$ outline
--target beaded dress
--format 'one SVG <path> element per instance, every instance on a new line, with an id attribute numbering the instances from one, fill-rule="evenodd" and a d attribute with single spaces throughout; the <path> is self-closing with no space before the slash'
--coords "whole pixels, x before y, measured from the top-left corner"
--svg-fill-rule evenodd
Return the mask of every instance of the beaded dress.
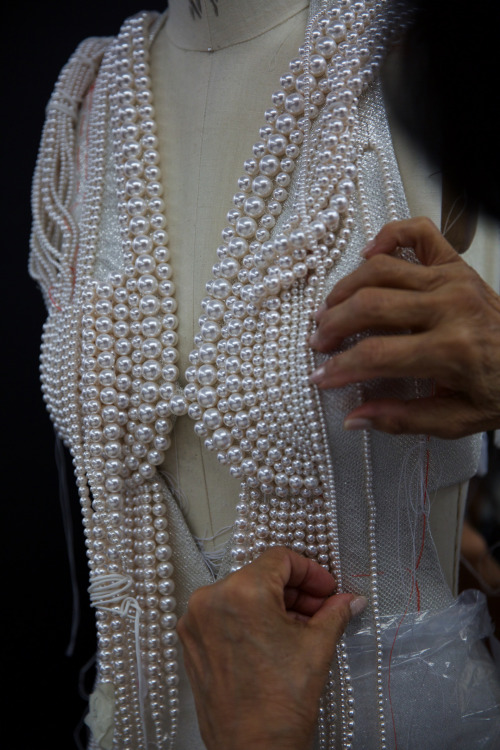
<path id="1" fill-rule="evenodd" d="M 203 748 L 174 627 L 193 589 L 215 580 L 161 471 L 176 419 L 188 415 L 206 446 L 240 486 L 232 536 L 217 575 L 244 565 L 272 544 L 286 544 L 333 570 L 342 589 L 366 595 L 371 605 L 340 642 L 321 705 L 316 741 L 318 748 L 493 748 L 500 737 L 498 680 L 479 641 L 490 628 L 481 598 L 472 593 L 455 601 L 443 578 L 428 529 L 429 497 L 436 488 L 464 481 L 474 473 L 479 449 L 476 437 L 450 442 L 425 437 L 343 432 L 342 418 L 364 398 L 389 394 L 409 398 L 429 394 L 430 383 L 412 380 L 375 382 L 320 393 L 308 380 L 322 359 L 308 348 L 314 313 L 336 281 L 359 265 L 359 251 L 386 221 L 409 215 L 375 74 L 394 33 L 392 16 L 380 2 L 312 2 L 303 44 L 264 115 L 264 125 L 240 180 L 216 256 L 182 389 L 179 384 L 175 275 L 170 259 L 149 68 L 149 49 L 162 19 L 148 12 L 127 20 L 116 38 L 84 41 L 63 71 L 50 103 L 34 183 L 34 223 L 31 273 L 40 282 L 49 313 L 42 342 L 42 387 L 51 417 L 73 456 L 89 556 L 91 602 L 95 606 L 99 641 L 97 681 L 91 704 L 92 748 Z"/>

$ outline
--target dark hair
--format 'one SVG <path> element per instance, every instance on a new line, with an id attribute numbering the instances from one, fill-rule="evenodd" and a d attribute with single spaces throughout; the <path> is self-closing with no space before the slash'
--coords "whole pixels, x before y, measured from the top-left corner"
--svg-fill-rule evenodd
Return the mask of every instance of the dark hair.
<path id="1" fill-rule="evenodd" d="M 402 0 L 414 10 L 413 20 L 404 38 L 400 67 L 388 90 L 391 104 L 402 123 L 417 142 L 422 146 L 455 186 L 466 191 L 468 198 L 500 219 L 500 173 L 498 107 L 500 76 L 498 29 L 499 11 L 496 1 L 477 0 L 473 3 L 458 3 L 454 0 Z"/>

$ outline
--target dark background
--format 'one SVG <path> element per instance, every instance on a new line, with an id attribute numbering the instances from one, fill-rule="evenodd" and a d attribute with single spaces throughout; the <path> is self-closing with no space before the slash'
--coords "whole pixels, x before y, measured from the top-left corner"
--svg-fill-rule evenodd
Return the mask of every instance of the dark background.
<path id="1" fill-rule="evenodd" d="M 124 18 L 144 8 L 163 10 L 167 2 L 132 0 L 101 2 L 50 0 L 36 3 L 10 2 L 4 5 L 1 49 L 3 94 L 2 127 L 1 213 L 3 262 L 1 278 L 2 324 L 2 392 L 3 442 L 1 551 L 3 580 L 3 683 L 7 698 L 2 701 L 8 712 L 2 726 L 2 736 L 11 750 L 33 747 L 72 748 L 85 746 L 85 732 L 80 723 L 87 707 L 84 697 L 92 686 L 92 668 L 83 676 L 82 669 L 92 658 L 95 648 L 93 614 L 88 606 L 86 562 L 78 501 L 69 460 L 64 459 L 68 497 L 62 511 L 55 455 L 55 436 L 41 398 L 38 376 L 39 341 L 45 314 L 41 294 L 27 272 L 30 226 L 30 188 L 46 106 L 59 72 L 80 41 L 90 35 L 116 35 Z M 72 656 L 65 653 L 71 637 L 74 605 L 72 579 L 63 524 L 63 515 L 67 514 L 67 536 L 73 537 L 79 623 Z M 491 450 L 491 457 L 498 470 L 473 490 L 499 498 L 498 452 Z M 491 546 L 498 538 L 498 519 L 483 512 L 478 521 Z"/>
<path id="2" fill-rule="evenodd" d="M 1 51 L 2 57 L 1 178 L 2 270 L 0 279 L 2 308 L 2 481 L 1 485 L 2 635 L 2 673 L 4 718 L 2 724 L 2 743 L 11 750 L 48 747 L 69 750 L 79 746 L 74 735 L 85 712 L 85 701 L 79 697 L 80 670 L 92 658 L 95 648 L 93 613 L 88 605 L 86 559 L 77 497 L 70 460 L 66 460 L 68 495 L 67 509 L 73 533 L 80 608 L 80 620 L 73 657 L 64 655 L 71 636 L 73 603 L 71 578 L 61 510 L 58 475 L 55 458 L 55 436 L 41 397 L 38 375 L 39 344 L 45 313 L 42 296 L 27 272 L 30 228 L 30 190 L 46 106 L 61 67 L 85 37 L 116 35 L 124 18 L 146 8 L 164 11 L 164 0 L 122 0 L 115 2 L 44 0 L 38 2 L 7 2 L 3 7 Z M 82 686 L 84 692 L 91 689 L 93 673 L 89 670 Z M 81 746 L 85 747 L 85 732 L 80 731 Z"/>

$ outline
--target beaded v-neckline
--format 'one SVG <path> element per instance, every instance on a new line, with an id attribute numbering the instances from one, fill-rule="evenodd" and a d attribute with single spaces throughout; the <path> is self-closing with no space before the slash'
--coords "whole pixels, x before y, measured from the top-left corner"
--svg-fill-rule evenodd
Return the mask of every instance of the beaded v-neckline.
<path id="1" fill-rule="evenodd" d="M 316 79 L 309 73 L 300 75 L 301 63 L 299 59 L 295 62 L 300 90 L 294 94 L 294 76 L 283 76 L 282 81 L 288 94 L 288 109 L 295 110 L 296 117 L 283 108 L 285 95 L 277 93 L 278 105 L 284 112 L 278 119 L 281 130 L 274 134 L 269 124 L 260 130 L 268 144 L 261 140 L 253 149 L 259 160 L 251 159 L 245 163 L 247 175 L 238 182 L 243 188 L 234 198 L 236 207 L 228 214 L 231 224 L 221 233 L 225 244 L 218 249 L 220 261 L 214 268 L 215 279 L 209 282 L 212 295 L 203 302 L 209 308 L 201 320 L 201 335 L 206 345 L 190 359 L 199 361 L 186 371 L 185 400 L 175 387 L 179 373 L 174 361 L 177 357 L 174 341 L 175 311 L 174 285 L 170 277 L 172 271 L 166 259 L 169 254 L 163 209 L 161 180 L 156 137 L 150 133 L 142 136 L 142 146 L 148 145 L 143 154 L 143 167 L 134 157 L 125 159 L 120 176 L 127 193 L 126 209 L 131 216 L 128 227 L 131 237 L 131 250 L 138 255 L 135 275 L 140 278 L 141 312 L 148 315 L 167 314 L 162 320 L 170 332 L 164 335 L 169 347 L 162 357 L 169 359 L 161 374 L 165 383 L 160 397 L 169 401 L 170 416 L 185 414 L 189 403 L 194 404 L 190 415 L 197 423 L 197 433 L 203 437 L 208 435 L 214 422 L 207 416 L 204 426 L 200 422 L 201 413 L 214 406 L 213 384 L 217 382 L 217 360 L 221 361 L 221 353 L 214 344 L 220 335 L 218 322 L 225 316 L 239 317 L 231 312 L 223 312 L 232 282 L 236 279 L 236 286 L 255 289 L 267 285 L 264 297 L 290 287 L 300 278 L 305 278 L 318 261 L 310 252 L 324 232 L 337 229 L 340 213 L 347 211 L 347 195 L 355 189 L 351 179 L 356 171 L 354 165 L 348 166 L 345 178 L 333 201 L 336 208 L 330 208 L 328 227 L 307 215 L 303 197 L 294 203 L 301 208 L 288 224 L 288 238 L 281 233 L 271 248 L 270 233 L 288 196 L 286 189 L 299 154 L 306 150 L 310 124 L 317 112 L 317 105 L 312 102 L 303 103 L 303 94 L 310 95 L 308 76 L 313 84 Z M 141 117 L 147 117 L 151 91 L 139 77 Z M 338 257 L 346 243 L 344 235 L 326 261 L 327 267 Z M 156 276 L 168 274 L 153 291 L 156 283 L 151 277 L 154 262 L 161 258 Z M 135 171 L 142 169 L 147 183 L 149 210 L 142 195 L 144 183 Z M 324 67 L 314 71 L 315 76 L 325 74 L 325 59 L 316 54 L 315 64 Z M 149 249 L 151 237 L 158 247 L 154 260 L 143 251 Z M 226 447 L 221 432 L 217 432 L 215 449 Z M 297 119 L 308 124 L 305 131 L 292 129 Z M 151 341 L 145 355 L 150 359 L 157 348 Z M 285 244 L 292 241 L 293 257 L 288 256 Z M 160 306 L 154 297 L 157 290 L 164 295 Z M 265 199 L 271 193 L 273 200 L 267 200 L 269 212 L 264 215 Z M 205 390 L 199 395 L 199 389 L 193 386 L 194 378 Z M 338 37 L 345 36 L 345 27 L 339 24 Z M 149 375 L 158 377 L 158 369 L 152 366 Z M 128 157 L 133 144 L 130 139 L 126 143 Z M 316 102 L 326 97 L 317 89 Z M 304 194 L 310 186 L 304 184 L 298 189 Z M 254 252 L 258 253 L 259 269 L 255 266 Z M 151 402 L 156 387 L 149 385 Z M 349 223 L 342 230 L 345 236 L 349 235 Z M 156 128 L 152 119 L 145 127 Z M 304 236 L 304 226 L 309 228 L 309 237 Z M 147 209 L 151 212 L 149 220 L 144 216 Z M 273 116 L 268 109 L 266 117 L 272 120 Z M 201 342 L 199 335 L 194 342 L 199 346 Z M 309 107 L 311 111 L 304 117 L 304 111 Z M 321 49 L 327 55 L 333 50 Z M 143 476 L 149 470 L 143 465 Z M 229 366 L 235 368 L 234 358 Z M 303 166 L 303 173 L 311 172 Z M 233 329 L 240 328 L 235 321 Z M 251 312 L 256 315 L 255 304 Z"/>

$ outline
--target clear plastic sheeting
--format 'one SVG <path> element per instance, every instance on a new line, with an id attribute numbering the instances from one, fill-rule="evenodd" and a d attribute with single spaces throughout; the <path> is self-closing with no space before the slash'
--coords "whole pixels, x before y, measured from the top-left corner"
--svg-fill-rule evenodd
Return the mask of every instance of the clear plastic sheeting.
<path id="1" fill-rule="evenodd" d="M 471 590 L 463 593 L 450 607 L 436 611 L 382 617 L 383 677 L 386 697 L 384 709 L 388 747 L 401 750 L 444 750 L 449 749 L 480 750 L 500 748 L 500 677 L 482 640 L 493 632 L 484 594 Z M 356 705 L 363 706 L 363 712 L 356 711 L 355 722 L 356 728 L 353 748 L 360 750 L 371 747 L 378 734 L 378 723 L 376 713 L 364 710 L 370 705 L 376 678 L 374 668 L 375 641 L 372 629 L 366 627 L 347 635 L 347 645 Z"/>

